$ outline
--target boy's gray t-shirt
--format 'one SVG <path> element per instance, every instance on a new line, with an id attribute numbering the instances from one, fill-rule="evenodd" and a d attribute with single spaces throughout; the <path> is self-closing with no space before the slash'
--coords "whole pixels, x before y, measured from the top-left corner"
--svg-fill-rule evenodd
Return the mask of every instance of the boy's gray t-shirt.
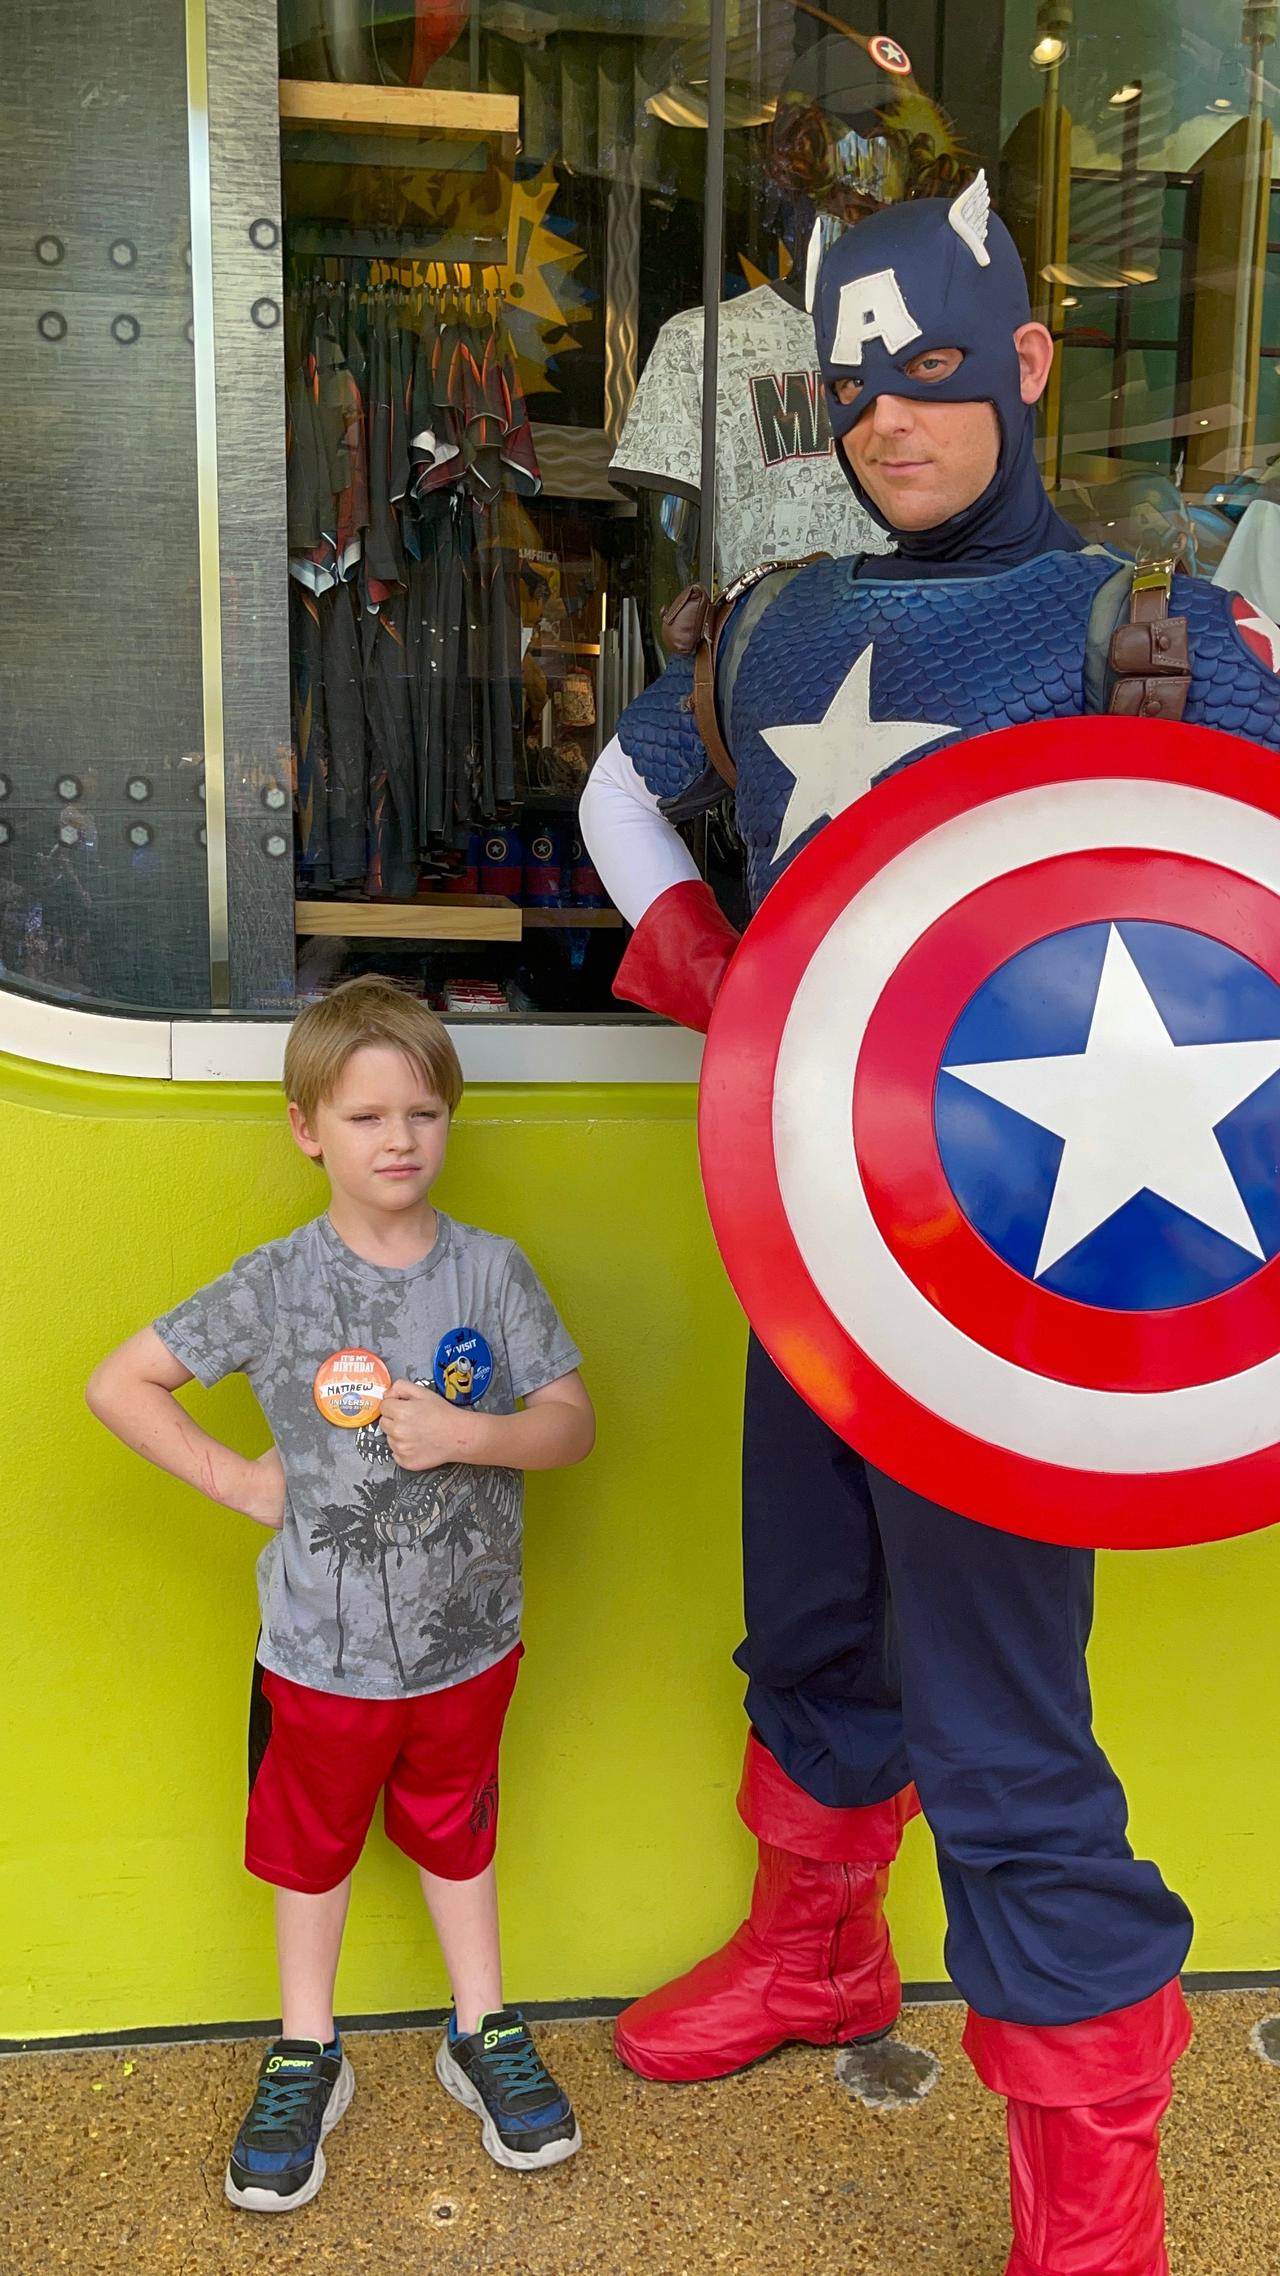
<path id="1" fill-rule="evenodd" d="M 436 1244 L 418 1264 L 402 1269 L 377 1267 L 353 1253 L 325 1215 L 239 1259 L 226 1274 L 153 1323 L 166 1348 L 205 1386 L 242 1371 L 253 1386 L 283 1461 L 288 1486 L 284 1522 L 257 1559 L 262 1631 L 258 1655 L 265 1668 L 313 1689 L 357 1697 L 395 1698 L 454 1686 L 499 1661 L 518 1641 L 521 1607 L 522 1472 L 457 1464 L 417 1473 L 396 1466 L 380 1424 L 345 1429 L 325 1420 L 312 1393 L 317 1372 L 334 1354 L 362 1348 L 383 1360 L 391 1376 L 431 1384 L 440 1346 L 460 1331 L 478 1332 L 492 1361 L 492 1379 L 473 1402 L 480 1411 L 509 1415 L 519 1399 L 575 1370 L 581 1358 L 531 1266 L 515 1243 L 438 1215 Z"/>

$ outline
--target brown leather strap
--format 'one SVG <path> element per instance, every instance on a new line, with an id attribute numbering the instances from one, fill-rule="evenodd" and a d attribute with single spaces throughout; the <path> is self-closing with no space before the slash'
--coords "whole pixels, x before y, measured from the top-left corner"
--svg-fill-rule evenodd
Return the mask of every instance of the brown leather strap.
<path id="1" fill-rule="evenodd" d="M 736 767 L 720 732 L 715 700 L 715 660 L 726 609 L 699 586 L 685 587 L 662 615 L 662 637 L 669 654 L 693 656 L 693 685 L 686 704 L 692 711 L 711 763 L 730 788 L 736 784 Z"/>
<path id="2" fill-rule="evenodd" d="M 1113 676 L 1108 706 L 1109 713 L 1179 721 L 1183 717 L 1191 685 L 1186 618 L 1168 616 L 1175 561 L 1167 559 L 1140 564 L 1134 573 L 1128 618 L 1115 629 L 1109 646 L 1109 667 Z"/>
<path id="3" fill-rule="evenodd" d="M 797 569 L 832 557 L 820 552 L 795 560 L 769 560 L 736 578 L 714 601 L 702 587 L 685 588 L 662 614 L 663 641 L 672 655 L 693 655 L 693 686 L 688 702 L 711 763 L 729 788 L 736 785 L 736 765 L 721 732 L 716 701 L 716 660 L 721 636 L 737 600 L 762 579 L 784 569 Z"/>
<path id="4" fill-rule="evenodd" d="M 729 613 L 720 602 L 709 613 L 706 631 L 694 654 L 692 703 L 695 720 L 708 755 L 716 769 L 729 788 L 736 786 L 736 764 L 721 733 L 716 702 L 716 662 L 720 637 Z"/>

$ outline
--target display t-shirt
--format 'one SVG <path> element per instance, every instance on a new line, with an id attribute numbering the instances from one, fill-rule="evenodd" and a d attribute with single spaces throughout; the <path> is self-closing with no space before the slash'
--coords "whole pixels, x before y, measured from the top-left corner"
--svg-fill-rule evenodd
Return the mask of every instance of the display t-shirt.
<path id="1" fill-rule="evenodd" d="M 721 584 L 766 560 L 887 551 L 888 540 L 861 510 L 835 457 L 811 317 L 767 285 L 720 305 L 717 400 L 716 571 Z M 659 487 L 698 498 L 701 467 L 701 395 L 703 311 L 680 312 L 662 327 L 643 373 L 610 466 L 622 484 Z"/>
<path id="2" fill-rule="evenodd" d="M 392 1698 L 443 1689 L 484 1671 L 515 1646 L 520 1625 L 523 1476 L 519 1471 L 454 1463 L 422 1472 L 399 1468 L 378 1421 L 342 1428 L 320 1411 L 314 1387 L 325 1362 L 359 1350 L 381 1359 L 390 1376 L 448 1389 L 485 1413 L 512 1414 L 519 1399 L 571 1373 L 581 1358 L 531 1265 L 513 1242 L 438 1215 L 436 1243 L 420 1262 L 404 1269 L 375 1266 L 348 1249 L 325 1215 L 239 1259 L 228 1272 L 154 1322 L 164 1345 L 204 1386 L 241 1371 L 255 1390 L 283 1463 L 287 1486 L 284 1522 L 258 1557 L 262 1665 L 300 1684 L 349 1697 Z"/>

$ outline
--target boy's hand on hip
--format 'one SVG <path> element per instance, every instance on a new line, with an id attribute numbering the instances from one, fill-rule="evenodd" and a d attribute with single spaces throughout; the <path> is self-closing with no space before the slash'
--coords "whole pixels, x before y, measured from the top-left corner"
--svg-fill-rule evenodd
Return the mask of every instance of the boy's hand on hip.
<path id="1" fill-rule="evenodd" d="M 274 1445 L 258 1459 L 246 1462 L 246 1486 L 243 1498 L 238 1497 L 234 1505 L 244 1514 L 268 1529 L 277 1530 L 282 1526 L 286 1499 L 286 1484 L 284 1468 L 278 1449 Z"/>
<path id="2" fill-rule="evenodd" d="M 397 1464 L 408 1471 L 422 1471 L 458 1461 L 468 1461 L 475 1436 L 475 1418 L 470 1411 L 451 1404 L 431 1388 L 399 1379 L 382 1398 L 381 1425 Z"/>

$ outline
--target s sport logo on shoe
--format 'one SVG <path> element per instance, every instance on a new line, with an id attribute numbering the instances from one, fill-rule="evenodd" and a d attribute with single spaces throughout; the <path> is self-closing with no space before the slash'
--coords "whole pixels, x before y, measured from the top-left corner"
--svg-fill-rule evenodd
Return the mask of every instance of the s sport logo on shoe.
<path id="1" fill-rule="evenodd" d="M 446 1334 L 438 1345 L 433 1364 L 432 1377 L 435 1389 L 451 1403 L 466 1406 L 474 1405 L 488 1389 L 493 1377 L 494 1365 L 491 1349 L 482 1334 L 475 1327 L 460 1326 Z"/>
<path id="2" fill-rule="evenodd" d="M 711 1023 L 701 1084 L 700 1143 L 711 1218 L 731 1278 L 760 1341 L 805 1400 L 878 1469 L 940 1506 L 1008 1531 L 1065 1545 L 1158 1546 L 1229 1536 L 1280 1519 L 1280 774 L 1274 752 L 1200 726 L 1097 716 L 1017 727 L 949 746 L 885 780 L 824 828 L 771 889 L 732 962 Z"/>

